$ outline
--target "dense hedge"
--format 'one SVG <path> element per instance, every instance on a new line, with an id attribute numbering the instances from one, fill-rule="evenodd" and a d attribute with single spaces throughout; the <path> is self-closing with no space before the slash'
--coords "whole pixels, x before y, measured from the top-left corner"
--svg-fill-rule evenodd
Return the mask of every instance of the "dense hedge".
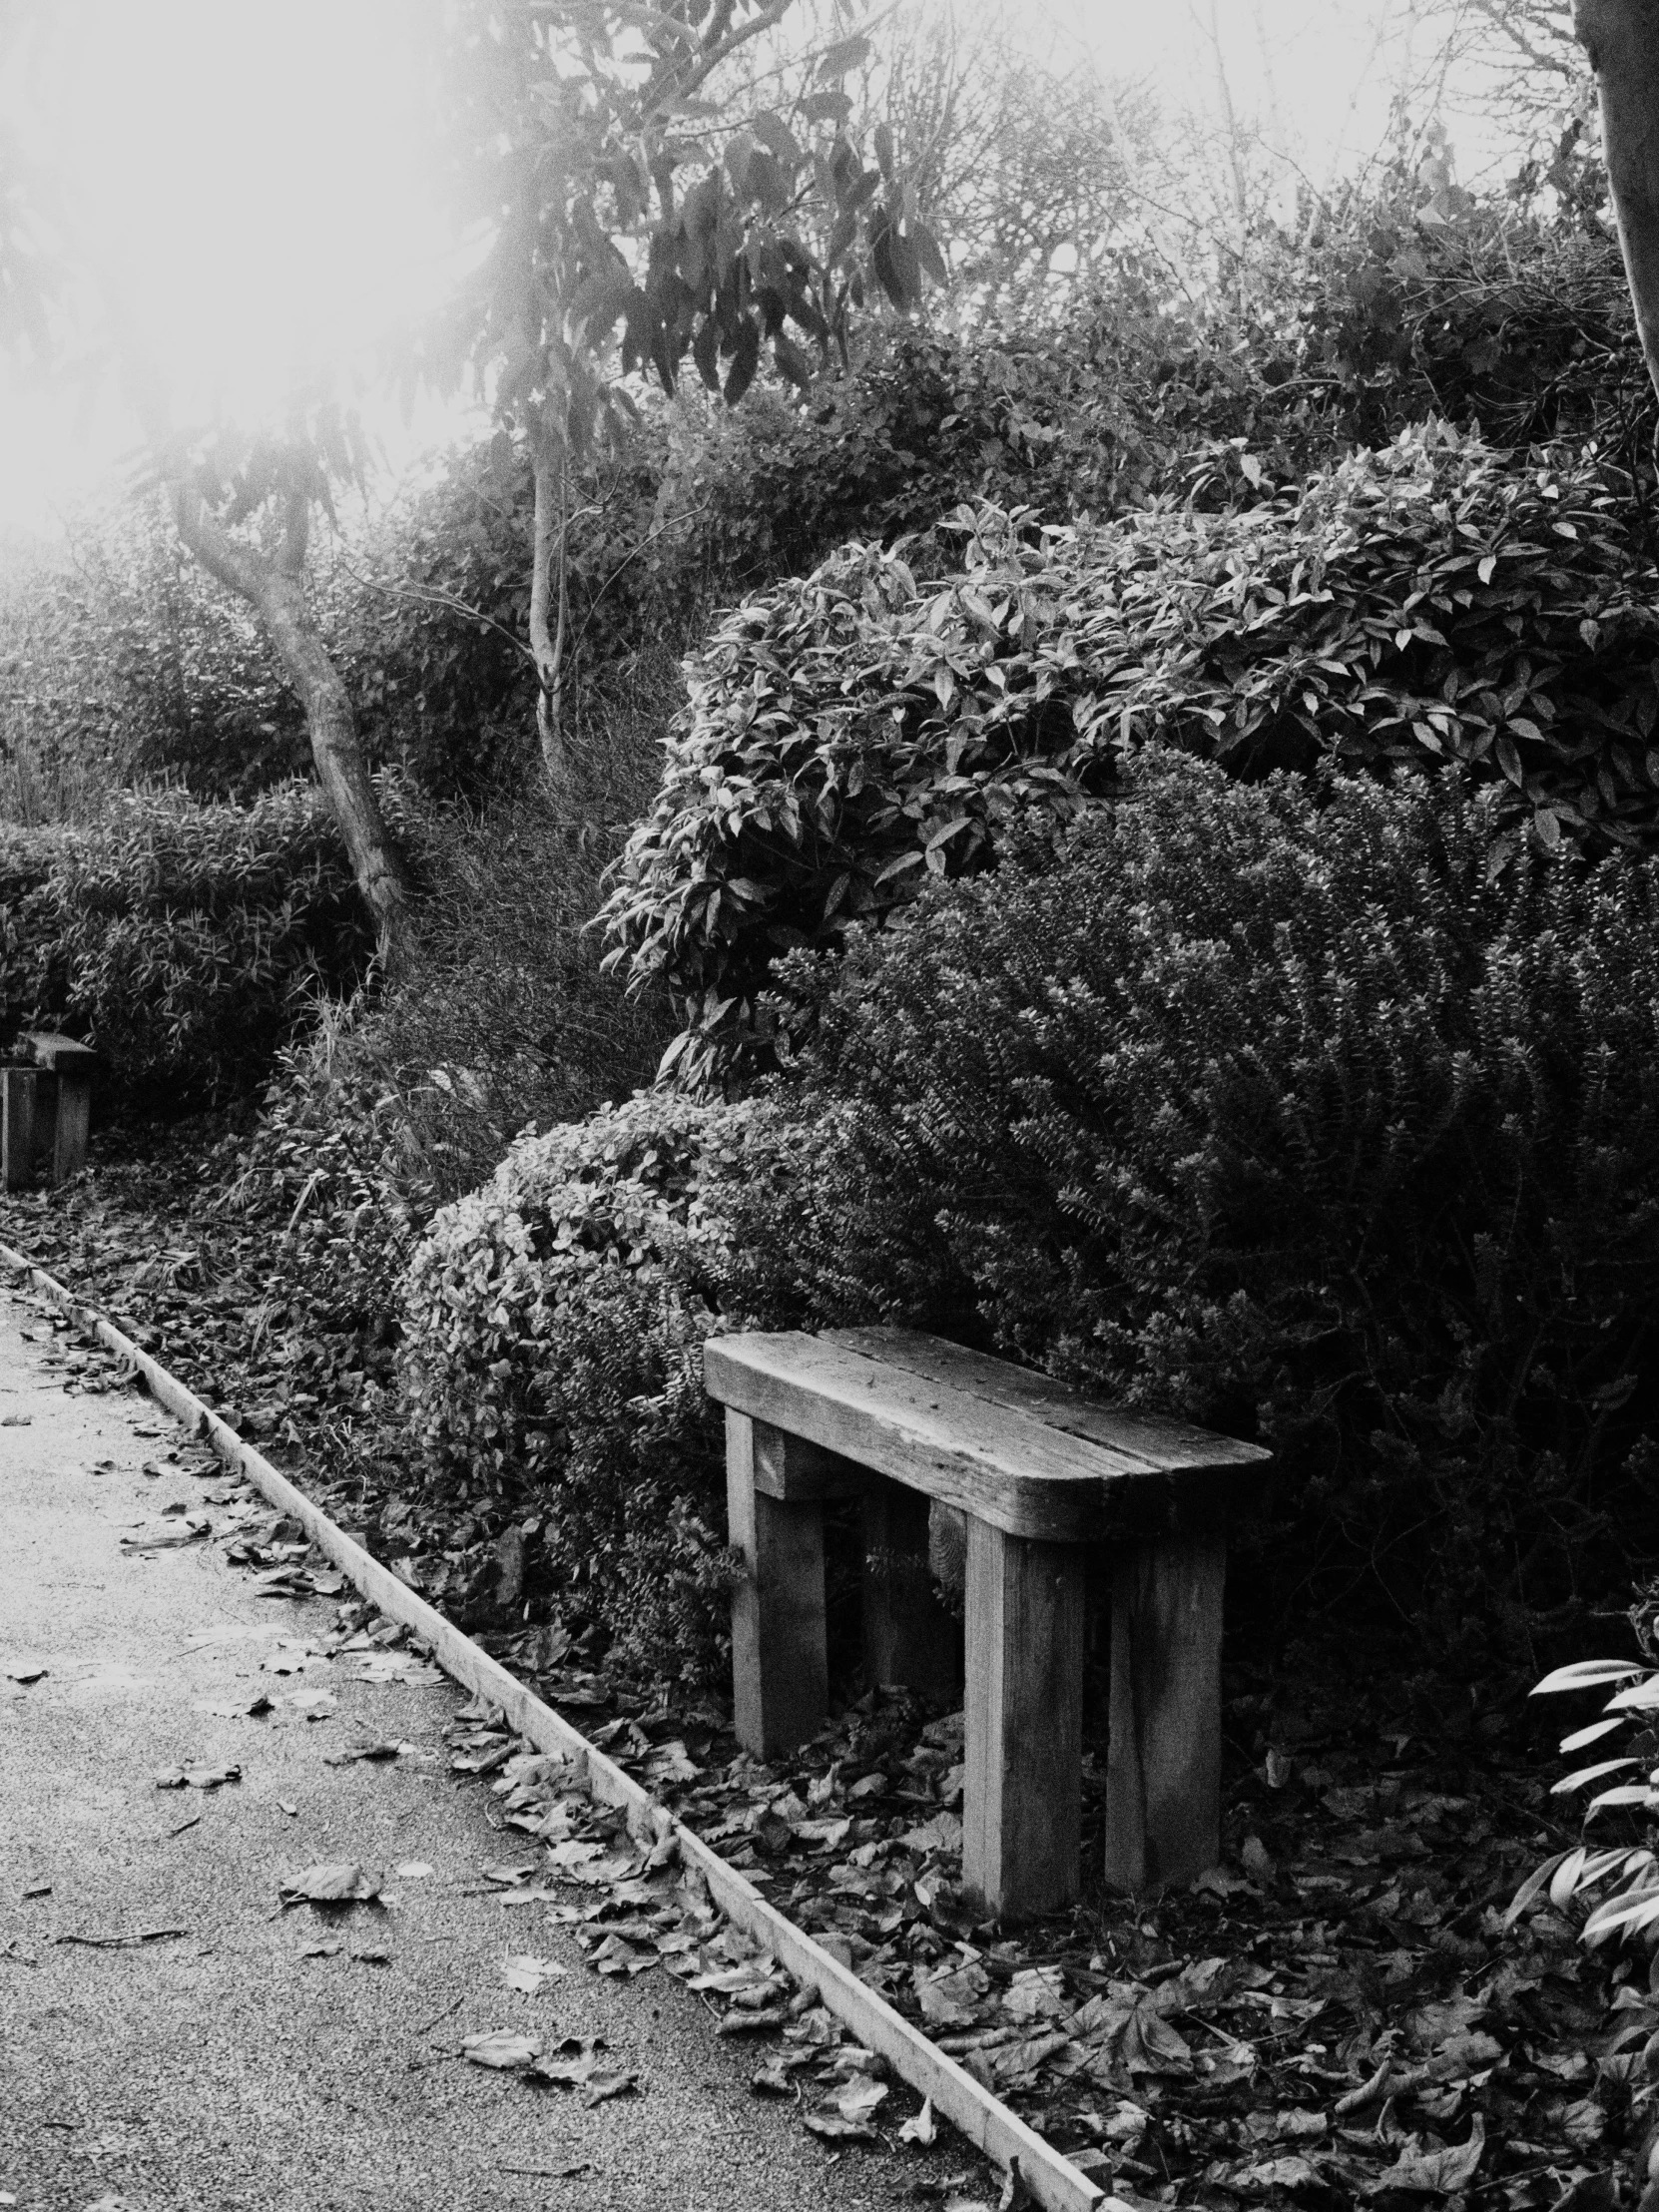
<path id="1" fill-rule="evenodd" d="M 1659 861 L 1623 857 L 1495 871 L 1496 794 L 1462 787 L 1337 779 L 1318 800 L 1288 778 L 1244 788 L 1210 765 L 1167 760 L 1147 769 L 1135 799 L 1080 822 L 1061 855 L 1029 842 L 992 874 L 940 885 L 821 978 L 819 1037 L 793 1077 L 776 1085 L 760 1168 L 731 1175 L 721 1204 L 735 1265 L 726 1300 L 772 1321 L 901 1318 L 1020 1358 L 1080 1384 L 1272 1443 L 1280 1462 L 1267 1577 L 1281 1602 L 1382 1588 L 1406 1618 L 1453 1633 L 1462 1613 L 1544 1610 L 1619 1586 L 1659 1545 L 1652 1489 L 1659 1425 Z"/>
<path id="2" fill-rule="evenodd" d="M 247 809 L 198 805 L 181 792 L 135 793 L 113 800 L 95 825 L 8 832 L 0 861 L 0 989 L 8 1040 L 24 1027 L 47 1024 L 89 1036 L 104 1060 L 101 1102 L 179 1111 L 256 1089 L 318 993 L 345 992 L 362 977 L 374 940 L 337 831 L 315 788 L 295 783 L 273 788 Z"/>
<path id="3" fill-rule="evenodd" d="M 607 919 L 635 978 L 667 978 L 687 1024 L 682 1066 L 706 1078 L 748 1042 L 770 963 L 792 947 L 834 945 L 850 921 L 880 918 L 931 873 L 964 873 L 984 863 L 1003 825 L 1035 815 L 1063 824 L 1149 741 L 1216 757 L 1247 778 L 1280 767 L 1455 763 L 1498 784 L 1496 865 L 1520 844 L 1647 842 L 1659 824 L 1658 574 L 1629 477 L 1592 450 L 1514 458 L 1432 423 L 1315 474 L 1296 496 L 1212 515 L 1166 503 L 1106 526 L 1038 529 L 1028 514 L 962 510 L 950 526 L 967 538 L 959 569 L 929 587 L 897 555 L 857 546 L 735 611 L 687 666 L 691 699 L 674 726 L 662 792 L 622 856 Z"/>

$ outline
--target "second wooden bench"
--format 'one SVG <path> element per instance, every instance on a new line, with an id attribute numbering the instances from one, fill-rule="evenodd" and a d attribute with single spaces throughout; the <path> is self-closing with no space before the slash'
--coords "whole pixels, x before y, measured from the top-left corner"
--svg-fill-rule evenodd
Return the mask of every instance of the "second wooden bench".
<path id="1" fill-rule="evenodd" d="M 827 1710 L 823 1505 L 832 1495 L 863 1496 L 866 1555 L 885 1553 L 888 1571 L 865 1576 L 865 1648 L 878 1679 L 941 1691 L 946 1660 L 925 1571 L 929 1499 L 966 1515 L 964 1890 L 987 1913 L 1013 1919 L 1056 1910 L 1077 1896 L 1081 1794 L 1085 1543 L 1107 1538 L 1115 1548 L 1105 1873 L 1133 1892 L 1196 1878 L 1220 1856 L 1220 1656 L 1227 1500 L 1270 1456 L 1259 1447 L 1089 1399 L 1039 1376 L 918 1333 L 875 1330 L 716 1337 L 705 1348 L 706 1386 L 727 1407 L 729 1531 L 749 1570 L 734 1596 L 734 1689 L 739 1740 L 764 1758 L 792 1749 L 822 1728 Z M 908 1554 L 915 1571 L 894 1575 L 891 1560 Z"/>

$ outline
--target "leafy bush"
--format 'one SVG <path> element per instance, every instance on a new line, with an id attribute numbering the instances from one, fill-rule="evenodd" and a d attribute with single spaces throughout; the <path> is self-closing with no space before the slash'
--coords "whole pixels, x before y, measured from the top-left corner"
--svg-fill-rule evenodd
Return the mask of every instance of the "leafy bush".
<path id="1" fill-rule="evenodd" d="M 1280 1598 L 1382 1587 L 1408 1617 L 1453 1635 L 1460 1616 L 1518 1598 L 1535 1611 L 1571 1602 L 1655 1548 L 1650 1498 L 1659 1402 L 1650 1324 L 1659 1280 L 1659 861 L 1625 859 L 1494 872 L 1496 792 L 1338 778 L 1316 797 L 1282 776 L 1245 788 L 1208 764 L 1148 758 L 1132 802 L 1097 809 L 1076 826 L 1060 858 L 1027 839 L 991 874 L 930 889 L 879 936 L 859 933 L 838 973 L 819 965 L 819 1039 L 768 1109 L 792 1128 L 789 1174 L 739 1172 L 704 1200 L 724 1213 L 733 1261 L 727 1303 L 777 1324 L 893 1317 L 1016 1356 L 1081 1385 L 1271 1443 L 1280 1462 L 1271 1563 Z"/>
<path id="2" fill-rule="evenodd" d="M 405 1286 L 402 1396 L 413 1435 L 428 1455 L 435 1485 L 476 1497 L 506 1493 L 539 1517 L 544 1572 L 562 1608 L 601 1619 L 623 1655 L 651 1669 L 707 1678 L 719 1668 L 728 1585 L 721 1539 L 723 1485 L 719 1417 L 702 1390 L 701 1349 L 714 1318 L 713 1273 L 696 1199 L 701 1157 L 712 1136 L 710 1111 L 680 1099 L 645 1095 L 579 1124 L 520 1137 L 488 1184 L 440 1213 L 410 1266 Z"/>
<path id="3" fill-rule="evenodd" d="M 1579 1694 L 1594 1688 L 1611 1688 L 1602 1717 L 1567 1734 L 1558 1747 L 1564 1756 L 1595 1748 L 1589 1761 L 1555 1784 L 1553 1794 L 1562 1796 L 1601 1783 L 1584 1814 L 1586 1841 L 1555 1854 L 1526 1879 L 1508 1910 L 1511 1923 L 1544 1894 L 1557 1909 L 1600 1890 L 1606 1893 L 1588 1914 L 1582 1934 L 1591 1946 L 1616 1937 L 1621 1945 L 1643 1937 L 1650 1949 L 1659 1916 L 1659 1862 L 1652 1847 L 1652 1823 L 1659 1806 L 1653 1771 L 1659 1748 L 1654 1716 L 1659 1706 L 1659 1647 L 1655 1643 L 1659 1590 L 1651 1586 L 1639 1595 L 1630 1615 L 1643 1652 L 1640 1661 L 1586 1660 L 1555 1669 L 1536 1685 L 1533 1694 Z M 1588 1836 L 1589 1822 L 1614 1808 L 1639 1826 L 1637 1838 L 1613 1839 L 1621 1823 L 1602 1821 L 1598 1838 Z M 1634 1777 L 1629 1770 L 1640 1767 L 1647 1774 Z"/>
<path id="4" fill-rule="evenodd" d="M 971 531 L 961 570 L 927 589 L 898 557 L 858 546 L 736 611 L 687 665 L 691 702 L 676 721 L 658 803 L 628 844 L 606 915 L 636 978 L 666 977 L 686 1017 L 686 1070 L 704 1078 L 747 1039 L 770 962 L 791 947 L 834 945 L 850 920 L 878 920 L 928 876 L 982 865 L 1003 826 L 1037 813 L 1062 822 L 1113 784 L 1121 758 L 1153 740 L 1216 758 L 1244 777 L 1283 767 L 1456 763 L 1499 784 L 1497 866 L 1521 844 L 1646 842 L 1659 822 L 1658 686 L 1659 581 L 1629 479 L 1594 454 L 1537 455 L 1523 465 L 1434 424 L 1314 476 L 1295 499 L 1212 515 L 1166 504 L 1107 526 L 1033 529 L 1028 515 L 962 511 L 952 525 Z"/>
<path id="5" fill-rule="evenodd" d="M 982 862 L 997 828 L 1033 812 L 1063 824 L 1115 776 L 1115 756 L 1067 634 L 1049 538 L 1027 557 L 1018 537 L 1022 516 L 963 517 L 972 534 L 964 574 L 928 594 L 900 556 L 857 544 L 728 616 L 686 668 L 691 701 L 674 726 L 664 784 L 652 812 L 627 843 L 605 915 L 637 982 L 666 979 L 688 1024 L 674 1052 L 685 1078 L 705 1081 L 753 1032 L 757 997 L 781 951 L 837 943 L 849 921 L 878 918 L 913 894 L 919 880 Z"/>
<path id="6" fill-rule="evenodd" d="M 319 994 L 349 990 L 367 967 L 373 940 L 338 834 L 315 789 L 293 783 L 263 794 L 250 809 L 197 805 L 181 792 L 137 792 L 112 801 L 96 824 L 8 834 L 0 858 L 0 925 L 4 931 L 3 997 L 9 1036 L 34 1023 L 60 1024 L 93 1038 L 122 1103 L 181 1111 L 253 1089 Z"/>

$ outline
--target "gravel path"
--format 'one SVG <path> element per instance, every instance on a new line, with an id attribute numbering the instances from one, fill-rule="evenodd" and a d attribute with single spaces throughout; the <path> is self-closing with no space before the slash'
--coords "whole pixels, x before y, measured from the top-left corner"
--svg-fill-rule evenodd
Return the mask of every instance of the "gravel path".
<path id="1" fill-rule="evenodd" d="M 145 1397 L 68 1394 L 42 1362 L 51 1331 L 30 1307 L 0 1301 L 0 2203 L 28 2212 L 76 2212 L 107 2203 L 137 2212 L 519 2212 L 528 2207 L 708 2212 L 888 2206 L 906 2196 L 916 2166 L 860 2150 L 837 2159 L 746 2085 L 758 2054 L 719 2040 L 698 1999 L 660 1973 L 602 1982 L 540 1908 L 507 1911 L 477 1878 L 523 1839 L 492 1832 L 488 1790 L 450 1777 L 439 1732 L 463 1699 L 454 1686 L 359 1682 L 346 1658 L 280 1673 L 332 1622 L 332 1605 L 267 1599 L 211 1545 L 136 1555 L 119 1547 L 177 1501 L 199 1508 L 222 1481 L 139 1471 L 182 1435 Z M 453 2056 L 464 2033 L 498 2027 L 606 2037 L 644 2092 L 589 2111 L 570 2092 L 538 2091 Z M 385 1911 L 359 1907 L 337 1928 L 306 1907 L 278 1910 L 279 1880 L 335 1858 L 431 1873 L 389 1874 Z M 571 1969 L 532 1997 L 506 1988 L 500 1962 L 513 1951 L 553 1956 Z M 213 1791 L 158 1789 L 157 1771 L 195 1762 L 240 1764 L 242 1781 Z M 413 1745 L 392 1764 L 326 1765 L 326 1754 L 366 1735 Z M 68 1938 L 135 1936 L 180 1930 L 107 1948 Z M 352 1945 L 384 1947 L 383 1964 L 352 1957 Z M 264 1692 L 274 1704 L 265 1718 L 242 1710 Z M 338 1936 L 338 1951 L 303 1954 Z"/>

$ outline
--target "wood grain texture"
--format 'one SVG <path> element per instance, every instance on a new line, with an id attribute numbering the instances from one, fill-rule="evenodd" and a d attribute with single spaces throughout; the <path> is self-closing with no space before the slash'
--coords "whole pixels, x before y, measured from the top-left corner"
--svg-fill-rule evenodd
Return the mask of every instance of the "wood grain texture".
<path id="1" fill-rule="evenodd" d="M 7 1192 L 27 1189 L 32 1178 L 36 1147 L 37 1096 L 41 1077 L 29 1069 L 7 1068 L 0 1072 L 0 1180 Z"/>
<path id="2" fill-rule="evenodd" d="M 818 1497 L 787 1502 L 757 1487 L 756 1463 L 765 1456 L 782 1462 L 787 1442 L 747 1416 L 728 1409 L 727 1434 L 729 1542 L 743 1554 L 746 1572 L 732 1592 L 734 1723 L 740 1743 L 763 1758 L 773 1757 L 813 1737 L 824 1724 L 829 1709 L 823 1515 Z"/>
<path id="3" fill-rule="evenodd" d="M 928 1554 L 929 1498 L 882 1476 L 871 1476 L 864 1491 L 861 1508 L 864 1563 L 862 1586 L 864 1664 L 870 1684 L 902 1685 L 939 1698 L 951 1697 L 960 1678 L 960 1631 L 934 1594 Z"/>
<path id="4" fill-rule="evenodd" d="M 859 1494 L 873 1478 L 867 1469 L 811 1441 L 763 1423 L 755 1425 L 754 1478 L 757 1489 L 779 1500 L 819 1500 Z"/>
<path id="5" fill-rule="evenodd" d="M 59 1185 L 85 1169 L 90 1119 L 91 1081 L 84 1075 L 64 1071 L 57 1079 L 57 1111 L 53 1145 L 52 1182 Z"/>
<path id="6" fill-rule="evenodd" d="M 462 1687 L 499 1705 L 507 1724 L 537 1749 L 569 1761 L 574 1779 L 600 1801 L 626 1810 L 631 1832 L 645 1841 L 675 1840 L 683 1862 L 701 1873 L 717 1906 L 819 1997 L 864 2047 L 881 2053 L 901 2079 L 1004 2171 L 1015 2165 L 1042 2212 L 1090 2212 L 1105 2205 L 1104 2192 L 873 1991 L 767 1902 L 743 1876 L 650 1797 L 644 1788 L 371 1556 L 153 1358 L 24 1255 L 0 1242 L 0 1260 L 26 1274 L 35 1288 L 143 1374 L 153 1396 L 196 1432 L 206 1435 L 224 1461 L 251 1481 L 273 1505 L 298 1520 L 317 1547 L 374 1605 L 430 1643 L 438 1664 Z"/>
<path id="7" fill-rule="evenodd" d="M 705 1377 L 710 1393 L 723 1403 L 935 1497 L 1011 1533 L 1039 1540 L 1079 1542 L 1106 1533 L 1123 1513 L 1162 1516 L 1169 1506 L 1172 1477 L 1193 1478 L 1207 1486 L 1251 1480 L 1265 1455 L 1255 1447 L 1181 1428 L 1161 1459 L 1150 1455 L 1148 1423 L 1138 1415 L 1130 1425 L 1135 1444 L 1108 1445 L 1100 1439 L 1114 1416 L 1109 1408 L 1096 1408 L 1095 1433 L 1085 1436 L 1054 1424 L 1046 1406 L 1031 1411 L 914 1373 L 846 1343 L 796 1332 L 711 1339 L 705 1350 Z"/>
<path id="8" fill-rule="evenodd" d="M 965 1749 L 963 1889 L 973 1905 L 1007 1921 L 1034 1917 L 1060 1909 L 1077 1897 L 1079 1876 L 1084 1608 L 1083 1556 L 1075 1547 L 1022 1540 L 975 1519 L 968 1526 L 965 1608 Z"/>
<path id="9" fill-rule="evenodd" d="M 1134 1893 L 1190 1883 L 1220 1859 L 1221 1753 L 1220 1659 L 1226 1555 L 1220 1532 L 1203 1539 L 1146 1543 L 1127 1549 L 1114 1569 L 1105 1870 L 1107 1881 Z"/>

